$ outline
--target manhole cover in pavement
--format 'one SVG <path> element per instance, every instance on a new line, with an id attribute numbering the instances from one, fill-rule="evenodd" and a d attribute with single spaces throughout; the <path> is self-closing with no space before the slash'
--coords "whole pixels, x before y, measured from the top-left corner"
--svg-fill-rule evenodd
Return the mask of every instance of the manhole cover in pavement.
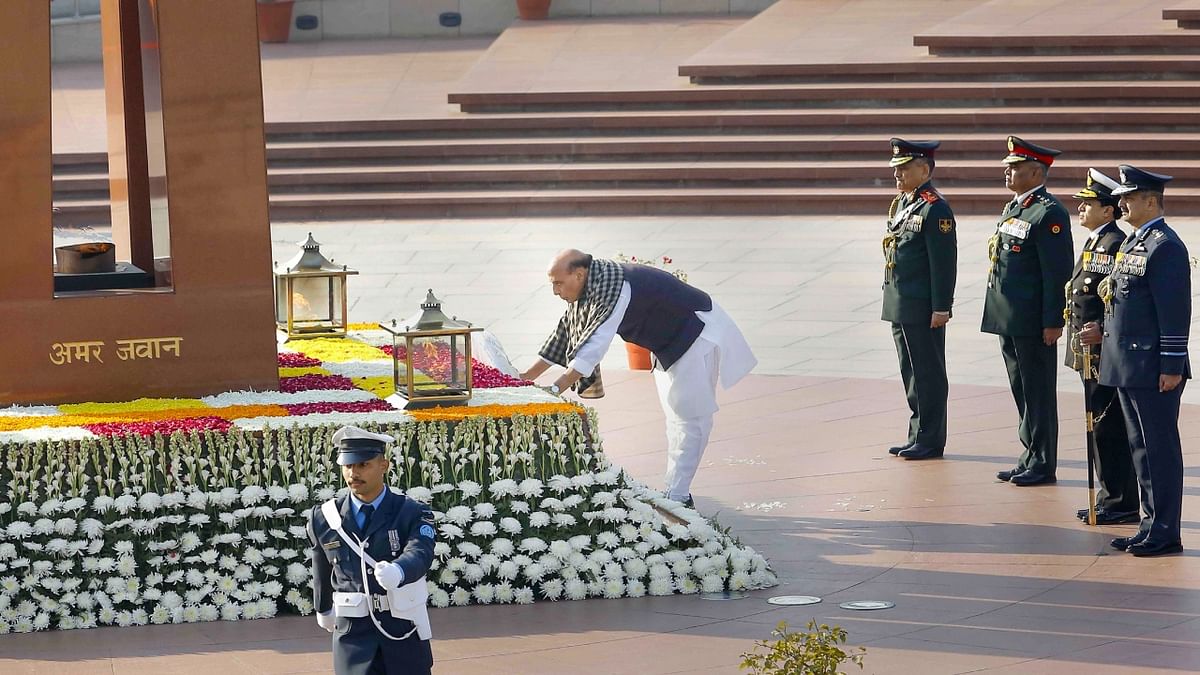
<path id="1" fill-rule="evenodd" d="M 747 598 L 747 593 L 740 591 L 722 591 L 720 592 L 701 593 L 699 597 L 704 600 L 735 600 Z"/>
<path id="2" fill-rule="evenodd" d="M 843 609 L 861 611 L 869 611 L 893 608 L 895 603 L 888 601 L 853 601 L 840 603 L 839 607 Z"/>
<path id="3" fill-rule="evenodd" d="M 822 602 L 821 598 L 815 596 L 799 595 L 788 595 L 784 596 L 778 596 L 772 597 L 767 600 L 768 604 L 776 605 L 791 606 L 816 604 Z"/>

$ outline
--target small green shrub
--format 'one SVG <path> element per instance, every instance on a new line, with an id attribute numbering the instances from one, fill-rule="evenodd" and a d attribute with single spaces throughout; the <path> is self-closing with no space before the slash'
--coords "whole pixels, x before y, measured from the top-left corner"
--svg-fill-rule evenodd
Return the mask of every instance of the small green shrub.
<path id="1" fill-rule="evenodd" d="M 847 632 L 838 626 L 818 625 L 815 620 L 810 620 L 805 633 L 788 631 L 786 621 L 781 621 L 771 634 L 777 639 L 756 642 L 754 651 L 742 653 L 741 670 L 749 670 L 755 675 L 845 675 L 836 668 L 848 661 L 862 669 L 866 650 L 860 647 L 854 653 L 848 653 L 838 646 L 846 641 Z"/>

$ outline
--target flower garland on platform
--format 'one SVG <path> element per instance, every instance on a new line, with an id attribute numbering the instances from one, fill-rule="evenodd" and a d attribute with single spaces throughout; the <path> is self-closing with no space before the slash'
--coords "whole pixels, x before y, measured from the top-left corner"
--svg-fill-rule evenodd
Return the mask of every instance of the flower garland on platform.
<path id="1" fill-rule="evenodd" d="M 290 343 L 303 352 L 280 352 L 280 369 L 319 369 L 283 377 L 296 383 L 277 392 L 232 392 L 196 399 L 144 399 L 124 403 L 0 408 L 0 632 L 267 618 L 281 611 L 311 614 L 306 526 L 311 507 L 344 491 L 328 439 L 337 425 L 351 423 L 394 436 L 389 484 L 432 506 L 438 535 L 429 581 L 430 603 L 437 606 L 669 594 L 768 587 L 777 583 L 763 556 L 731 539 L 698 514 L 636 483 L 608 464 L 598 440 L 596 413 L 529 386 L 478 388 L 468 406 L 400 412 L 348 374 L 391 364 L 383 350 L 358 338 L 349 347 L 336 341 Z"/>
<path id="2" fill-rule="evenodd" d="M 289 342 L 278 354 L 280 381 L 279 392 L 236 392 L 198 399 L 143 399 L 112 403 L 85 403 L 0 409 L 0 442 L 65 441 L 130 433 L 144 436 L 159 433 L 215 431 L 224 432 L 234 427 L 261 430 L 269 418 L 288 418 L 288 423 L 308 426 L 335 423 L 356 423 L 361 420 L 396 421 L 414 419 L 383 400 L 395 393 L 392 377 L 392 346 L 386 343 L 387 333 L 365 323 L 359 326 L 349 338 L 316 338 Z M 503 401 L 508 405 L 548 403 L 546 396 L 529 382 L 507 375 L 491 366 L 472 360 L 473 387 L 478 391 L 503 388 L 520 390 L 516 400 Z M 417 381 L 430 381 L 430 375 L 444 375 L 449 366 L 449 349 L 442 344 L 434 354 L 421 354 L 416 375 Z M 440 419 L 451 420 L 485 413 L 463 410 L 445 413 Z M 468 403 L 471 408 L 491 405 L 483 398 Z M 511 413 L 493 408 L 490 413 L 503 416 Z M 522 412 L 537 415 L 536 407 Z"/>

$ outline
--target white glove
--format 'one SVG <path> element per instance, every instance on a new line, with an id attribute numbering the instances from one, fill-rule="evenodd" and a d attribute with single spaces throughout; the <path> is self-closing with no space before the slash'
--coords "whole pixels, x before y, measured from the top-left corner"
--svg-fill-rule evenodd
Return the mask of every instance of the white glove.
<path id="1" fill-rule="evenodd" d="M 331 611 L 327 613 L 317 613 L 316 619 L 319 626 L 327 631 L 333 633 L 336 625 L 336 615 Z"/>
<path id="2" fill-rule="evenodd" d="M 395 564 L 388 562 L 377 562 L 374 569 L 375 578 L 381 586 L 386 590 L 393 590 L 399 587 L 403 581 L 404 576 L 402 570 Z"/>

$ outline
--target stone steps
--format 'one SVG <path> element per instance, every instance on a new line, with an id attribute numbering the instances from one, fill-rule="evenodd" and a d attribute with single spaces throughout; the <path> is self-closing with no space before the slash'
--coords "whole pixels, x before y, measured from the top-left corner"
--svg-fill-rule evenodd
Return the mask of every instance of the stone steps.
<path id="1" fill-rule="evenodd" d="M 1087 32 L 1069 33 L 1009 34 L 967 35 L 945 34 L 918 34 L 913 37 L 913 45 L 926 48 L 930 54 L 951 56 L 974 55 L 990 55 L 1003 56 L 1019 54 L 1047 55 L 1166 54 L 1200 54 L 1200 34 L 1182 29 L 1157 33 L 1099 33 Z"/>
<path id="2" fill-rule="evenodd" d="M 1200 4 L 1193 2 L 1190 6 L 1182 7 L 1167 8 L 1162 11 L 1162 19 L 1169 21 L 1175 21 L 1180 29 L 1200 29 Z"/>
<path id="3" fill-rule="evenodd" d="M 1114 54 L 1092 55 L 1053 55 L 1033 56 L 1023 55 L 940 57 L 917 60 L 885 62 L 723 64 L 686 64 L 679 67 L 679 76 L 689 78 L 692 83 L 705 85 L 861 81 L 886 82 L 952 81 L 957 82 L 984 81 L 1079 81 L 1196 79 L 1200 74 L 1200 56 L 1168 54 L 1130 55 Z"/>
<path id="4" fill-rule="evenodd" d="M 784 1 L 735 31 L 703 61 L 668 64 L 680 74 L 624 89 L 561 80 L 543 92 L 528 79 L 502 76 L 518 55 L 547 57 L 527 40 L 498 40 L 495 57 L 471 79 L 482 89 L 451 94 L 463 111 L 440 117 L 267 124 L 268 181 L 273 219 L 671 213 L 882 213 L 895 192 L 887 159 L 889 137 L 943 140 L 936 177 L 959 214 L 995 214 L 1009 195 L 1002 186 L 1003 139 L 1011 133 L 1065 151 L 1050 177 L 1051 189 L 1068 200 L 1092 165 L 1115 175 L 1117 164 L 1127 162 L 1177 176 L 1170 192 L 1172 212 L 1185 213 L 1200 206 L 1200 34 L 1168 24 L 1162 6 L 1096 6 L 1080 19 L 1077 6 L 1065 0 L 1025 3 L 1015 10 L 1007 0 L 939 5 L 958 8 L 944 16 L 932 4 L 911 17 L 907 8 L 855 0 L 837 6 L 813 3 L 811 8 L 840 30 L 839 39 L 782 21 L 798 3 Z M 108 219 L 105 158 L 80 155 L 55 159 L 56 222 L 101 222 Z M 867 6 L 890 16 L 887 32 L 875 25 L 859 27 Z M 746 52 L 758 55 L 760 63 L 715 60 Z M 526 38 L 543 27 L 519 25 Z"/>
<path id="5" fill-rule="evenodd" d="M 451 93 L 447 99 L 467 113 L 683 109 L 688 110 L 758 108 L 843 108 L 850 102 L 869 108 L 927 108 L 935 104 L 947 107 L 1002 107 L 1015 105 L 1095 106 L 1194 106 L 1200 103 L 1200 82 L 1184 81 L 1081 82 L 1062 81 L 1054 82 L 869 82 L 707 87 L 651 90 Z"/>
<path id="6" fill-rule="evenodd" d="M 569 134 L 578 136 L 623 137 L 646 135 L 694 135 L 846 133 L 932 131 L 942 134 L 1002 129 L 1031 132 L 1200 132 L 1200 118 L 1190 106 L 1008 106 L 975 108 L 945 108 L 937 107 L 886 109 L 852 107 L 785 110 L 709 110 L 565 112 L 482 115 L 369 121 L 276 123 L 267 126 L 268 135 L 277 140 L 301 141 L 325 138 L 344 140 L 505 138 L 541 138 Z"/>
<path id="7" fill-rule="evenodd" d="M 765 186 L 810 185 L 837 185 L 846 181 L 869 185 L 892 184 L 892 171 L 886 162 L 887 153 L 877 151 L 875 158 L 853 160 L 681 162 L 579 162 L 531 163 L 496 166 L 475 164 L 403 167 L 293 167 L 269 170 L 268 181 L 272 196 L 290 194 L 354 190 L 361 191 L 477 190 L 503 185 L 527 189 L 546 189 L 561 186 L 584 186 L 607 188 L 627 185 L 715 187 L 746 184 Z M 938 164 L 940 185 L 988 186 L 999 181 L 1002 174 L 998 151 L 986 159 L 940 159 Z M 1200 160 L 1157 160 L 1132 157 L 1127 161 L 1175 176 L 1174 186 L 1200 186 Z M 1067 189 L 1082 184 L 1085 173 L 1095 163 L 1075 158 L 1056 162 L 1049 184 Z M 61 196 L 84 199 L 106 189 L 104 177 L 70 178 L 56 179 L 56 188 Z M 1114 174 L 1115 167 L 1104 167 Z"/>

